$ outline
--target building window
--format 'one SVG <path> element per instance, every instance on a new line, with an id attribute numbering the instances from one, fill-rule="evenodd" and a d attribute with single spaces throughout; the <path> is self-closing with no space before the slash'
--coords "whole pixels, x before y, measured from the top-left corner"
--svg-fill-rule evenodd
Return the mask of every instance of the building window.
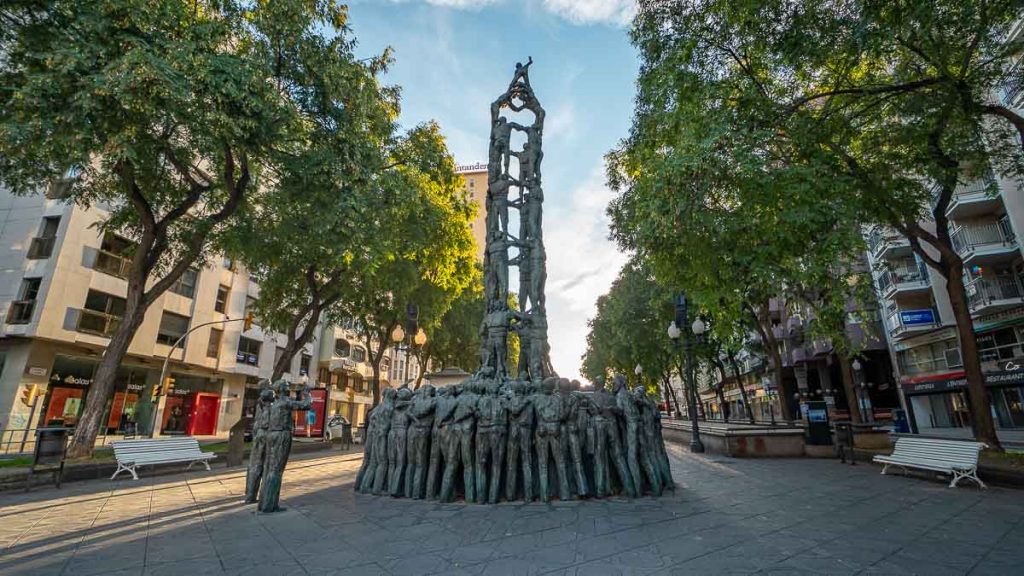
<path id="1" fill-rule="evenodd" d="M 171 292 L 190 298 L 194 297 L 198 274 L 198 271 L 190 268 L 183 273 L 168 289 Z"/>
<path id="2" fill-rule="evenodd" d="M 366 362 L 366 353 L 365 349 L 359 346 L 352 347 L 352 359 L 357 362 Z"/>
<path id="3" fill-rule="evenodd" d="M 22 282 L 19 294 L 19 299 L 11 303 L 6 320 L 7 324 L 26 324 L 30 322 L 41 284 L 41 278 L 25 278 Z"/>
<path id="4" fill-rule="evenodd" d="M 28 251 L 27 259 L 48 259 L 52 254 L 55 243 L 60 220 L 59 216 L 57 217 L 44 217 L 40 229 L 39 236 L 33 238 Z"/>
<path id="5" fill-rule="evenodd" d="M 219 351 L 223 335 L 223 329 L 211 328 L 206 355 L 210 358 L 217 358 L 219 354 Z"/>
<path id="6" fill-rule="evenodd" d="M 311 362 L 311 355 L 303 353 L 300 359 L 300 363 L 299 376 L 308 376 L 310 368 Z"/>
<path id="7" fill-rule="evenodd" d="M 347 340 L 343 339 L 337 339 L 335 343 L 335 347 L 334 352 L 336 357 L 343 358 L 347 358 L 350 354 L 351 350 L 351 346 Z"/>
<path id="8" fill-rule="evenodd" d="M 176 314 L 164 311 L 162 317 L 156 341 L 158 343 L 173 346 L 177 343 L 176 347 L 183 348 L 183 341 L 178 342 L 188 331 L 190 319 L 189 317 Z"/>
<path id="9" fill-rule="evenodd" d="M 247 295 L 243 316 L 247 316 L 251 313 L 255 314 L 254 308 L 255 308 L 257 302 L 257 298 Z"/>
<path id="10" fill-rule="evenodd" d="M 219 285 L 217 293 L 214 308 L 216 312 L 222 313 L 226 313 L 229 300 L 229 287 L 225 285 Z"/>
<path id="11" fill-rule="evenodd" d="M 381 359 L 381 363 L 380 372 L 383 374 L 389 374 L 390 371 L 391 361 L 389 357 L 385 357 Z"/>
<path id="12" fill-rule="evenodd" d="M 125 312 L 126 299 L 93 290 L 89 290 L 84 306 L 80 313 L 77 327 L 77 331 L 105 336 L 110 336 L 116 329 Z"/>
<path id="13" fill-rule="evenodd" d="M 108 233 L 104 237 L 94 265 L 94 269 L 103 273 L 123 279 L 127 278 L 131 262 L 131 253 L 135 246 L 130 240 Z"/>
<path id="14" fill-rule="evenodd" d="M 240 337 L 236 359 L 237 362 L 254 366 L 258 365 L 260 352 L 262 344 L 259 340 L 244 337 Z"/>
<path id="15" fill-rule="evenodd" d="M 331 374 L 328 368 L 320 368 L 318 374 L 318 379 L 321 385 L 326 385 L 331 382 Z"/>

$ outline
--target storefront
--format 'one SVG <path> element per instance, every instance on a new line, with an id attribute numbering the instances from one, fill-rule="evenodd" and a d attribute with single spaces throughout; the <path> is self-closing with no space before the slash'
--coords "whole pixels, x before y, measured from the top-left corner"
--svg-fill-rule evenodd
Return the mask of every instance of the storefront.
<path id="1" fill-rule="evenodd" d="M 93 381 L 98 362 L 97 360 L 65 355 L 57 355 L 50 373 L 49 382 L 41 424 L 48 426 L 76 426 Z M 106 407 L 105 432 L 112 433 L 123 431 L 125 427 L 135 422 L 135 412 L 139 397 L 145 387 L 147 377 L 150 371 L 142 368 L 122 366 L 115 375 L 114 394 Z"/>
<path id="2" fill-rule="evenodd" d="M 167 395 L 162 418 L 161 433 L 167 435 L 185 434 L 190 435 L 212 435 L 216 434 L 223 380 L 205 377 L 172 373 L 174 385 Z"/>
<path id="3" fill-rule="evenodd" d="M 223 381 L 200 376 L 172 373 L 174 384 L 167 397 L 160 430 L 165 434 L 215 434 Z M 40 425 L 76 427 L 89 392 L 99 363 L 96 359 L 57 354 L 54 358 Z M 114 392 L 105 409 L 105 433 L 121 433 L 136 424 L 136 411 L 140 397 L 149 383 L 155 385 L 159 375 L 158 370 L 126 365 L 118 370 L 115 377 Z"/>
<path id="4" fill-rule="evenodd" d="M 919 429 L 936 428 L 966 428 L 972 426 L 966 388 L 967 384 L 962 370 L 935 376 L 905 379 L 902 386 L 915 421 Z M 997 428 L 1024 428 L 1024 361 L 1010 360 L 1000 364 L 1001 369 L 984 373 L 985 382 L 990 394 L 992 415 Z"/>

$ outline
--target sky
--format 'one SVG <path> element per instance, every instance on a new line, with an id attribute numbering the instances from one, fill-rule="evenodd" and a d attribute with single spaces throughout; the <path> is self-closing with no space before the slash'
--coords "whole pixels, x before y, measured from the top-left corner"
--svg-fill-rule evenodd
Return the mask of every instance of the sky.
<path id="1" fill-rule="evenodd" d="M 458 164 L 486 163 L 490 127 L 489 104 L 506 90 L 516 63 L 533 57 L 529 75 L 534 92 L 546 111 L 544 141 L 544 238 L 547 255 L 546 301 L 553 368 L 563 377 L 577 378 L 586 344 L 587 320 L 595 315 L 597 297 L 606 292 L 626 258 L 608 236 L 608 220 L 604 210 L 613 194 L 605 184 L 604 157 L 627 133 L 631 121 L 638 58 L 628 39 L 628 22 L 633 10 L 632 0 L 354 0 L 350 2 L 350 24 L 359 42 L 357 53 L 364 58 L 392 47 L 395 61 L 385 80 L 402 88 L 402 124 L 405 129 L 432 119 L 439 123 Z"/>

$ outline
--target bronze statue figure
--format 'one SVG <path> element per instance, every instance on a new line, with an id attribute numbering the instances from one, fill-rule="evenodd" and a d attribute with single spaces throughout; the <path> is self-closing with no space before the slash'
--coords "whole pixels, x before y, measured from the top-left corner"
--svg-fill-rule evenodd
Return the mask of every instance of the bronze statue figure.
<path id="1" fill-rule="evenodd" d="M 476 459 L 475 463 L 476 479 L 476 493 L 481 503 L 498 503 L 501 473 L 504 462 L 507 424 L 508 416 L 507 407 L 499 395 L 500 384 L 496 378 L 480 385 L 487 387 L 477 400 L 476 411 Z"/>
<path id="2" fill-rule="evenodd" d="M 398 394 L 394 409 L 392 413 L 391 424 L 387 438 L 388 448 L 388 471 L 387 476 L 389 483 L 389 495 L 398 496 L 402 493 L 402 482 L 404 478 L 406 464 L 408 429 L 410 419 L 409 412 L 412 396 L 412 391 L 408 387 L 404 386 L 398 389 Z"/>
<path id="3" fill-rule="evenodd" d="M 429 467 L 426 486 L 426 498 L 432 500 L 436 498 L 440 489 L 438 484 L 442 475 L 442 466 L 446 466 L 450 457 L 448 451 L 450 439 L 449 424 L 453 415 L 456 404 L 455 392 L 457 387 L 453 386 L 441 387 L 436 400 L 431 439 Z"/>
<path id="4" fill-rule="evenodd" d="M 412 421 L 412 425 L 408 433 L 407 459 L 405 485 L 405 496 L 420 499 L 424 498 L 424 483 L 427 477 L 429 461 L 431 436 L 434 425 L 434 415 L 436 408 L 435 388 L 430 384 L 425 384 L 415 392 L 414 399 L 408 413 Z"/>
<path id="5" fill-rule="evenodd" d="M 251 446 L 250 459 L 246 477 L 245 503 L 256 503 L 263 474 L 267 451 L 267 436 L 270 425 L 270 416 L 269 409 L 275 398 L 269 379 L 263 379 L 259 381 L 260 393 L 255 407 L 253 425 L 253 437 Z"/>
<path id="6" fill-rule="evenodd" d="M 542 380 L 540 392 L 533 395 L 532 402 L 535 408 L 537 423 L 535 442 L 538 461 L 539 486 L 541 500 L 546 502 L 550 499 L 548 466 L 550 459 L 554 459 L 560 500 L 569 499 L 569 490 L 565 462 L 560 440 L 561 422 L 564 416 L 564 405 L 561 397 L 554 394 L 556 378 L 549 377 Z"/>
<path id="7" fill-rule="evenodd" d="M 506 481 L 506 498 L 510 501 L 515 499 L 518 479 L 516 474 L 521 466 L 522 471 L 524 500 L 529 502 L 534 500 L 534 481 L 532 468 L 534 411 L 528 388 L 529 384 L 527 373 L 522 373 L 519 381 L 513 382 L 512 387 L 513 396 L 509 399 L 508 406 L 510 420 L 508 439 Z"/>
<path id="8" fill-rule="evenodd" d="M 258 508 L 260 512 L 269 513 L 281 510 L 279 502 L 283 473 L 290 453 L 294 423 L 293 411 L 298 410 L 308 410 L 312 405 L 308 387 L 302 390 L 302 400 L 294 400 L 288 397 L 289 384 L 284 380 L 279 380 L 272 384 L 276 397 L 269 407 L 269 426 L 267 434 L 266 455 L 264 478 L 260 491 Z"/>
<path id="9" fill-rule="evenodd" d="M 591 424 L 594 428 L 595 440 L 595 459 L 594 470 L 596 495 L 601 498 L 611 493 L 609 459 L 615 468 L 625 493 L 632 498 L 638 496 L 631 476 L 628 471 L 619 436 L 618 417 L 620 413 L 616 400 L 604 387 L 604 378 L 600 377 L 595 384 L 595 389 L 591 398 Z"/>

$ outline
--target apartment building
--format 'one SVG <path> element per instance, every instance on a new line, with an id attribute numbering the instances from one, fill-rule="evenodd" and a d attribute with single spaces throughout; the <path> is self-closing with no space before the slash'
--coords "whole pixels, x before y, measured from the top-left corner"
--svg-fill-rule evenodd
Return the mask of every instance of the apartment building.
<path id="1" fill-rule="evenodd" d="M 115 234 L 102 234 L 95 225 L 107 216 L 100 208 L 87 209 L 43 196 L 16 197 L 0 189 L 0 340 L 0 429 L 12 434 L 44 425 L 76 425 L 102 353 L 123 312 L 130 241 Z M 259 295 L 259 287 L 242 268 L 221 257 L 190 270 L 150 307 L 117 375 L 114 394 L 107 406 L 105 433 L 117 433 L 133 420 L 139 393 L 158 381 L 163 359 L 170 357 L 169 375 L 175 381 L 159 412 L 158 432 L 166 434 L 223 435 L 241 417 L 251 417 L 258 392 L 258 379 L 270 377 L 275 361 L 283 351 L 284 336 L 253 325 L 248 331 L 240 320 Z M 293 359 L 285 379 L 329 389 L 330 411 L 345 414 L 357 425 L 373 400 L 364 378 L 370 369 L 359 347 L 340 344 L 357 340 L 342 328 L 324 327 Z M 27 406 L 22 399 L 34 384 L 39 400 Z M 192 328 L 206 323 L 183 339 L 177 341 Z"/>
<path id="2" fill-rule="evenodd" d="M 1024 204 L 1020 182 L 996 177 L 986 171 L 965 174 L 945 213 L 950 220 L 952 245 L 964 261 L 965 282 L 985 379 L 992 399 L 992 412 L 997 428 L 1024 428 L 1024 258 L 1019 233 L 1024 231 Z M 915 430 L 924 433 L 937 429 L 971 427 L 961 353 L 944 279 L 914 255 L 907 240 L 893 231 L 876 226 L 867 232 L 878 297 L 884 313 L 887 341 L 895 363 L 903 399 Z M 1020 110 L 1024 107 L 1024 86 L 1012 78 L 997 92 L 1005 104 Z M 1024 20 L 1018 21 L 1010 32 L 1007 43 L 1024 40 Z M 933 223 L 925 221 L 921 225 L 933 231 Z M 1013 69 L 1023 65 L 1019 58 Z"/>
<path id="3" fill-rule="evenodd" d="M 825 401 L 832 419 L 850 419 L 850 403 L 856 403 L 868 420 L 890 420 L 892 409 L 899 407 L 899 399 L 888 353 L 880 324 L 874 310 L 857 310 L 851 303 L 846 328 L 847 337 L 860 351 L 858 358 L 860 369 L 855 376 L 854 397 L 847 397 L 833 345 L 829 340 L 811 338 L 809 325 L 816 320 L 812 310 L 780 298 L 769 299 L 767 319 L 771 325 L 769 329 L 779 346 L 783 366 L 782 373 L 787 388 L 794 391 L 792 397 L 783 397 L 774 382 L 774 363 L 757 331 L 748 335 L 747 344 L 735 355 L 736 367 L 724 354 L 720 359 L 726 374 L 724 381 L 716 372 L 701 380 L 700 399 L 707 418 L 722 419 L 727 409 L 731 419 L 742 420 L 748 416 L 743 401 L 744 391 L 755 420 L 765 422 L 780 419 L 782 402 L 787 403 L 794 414 L 799 414 L 802 403 L 809 401 Z"/>

